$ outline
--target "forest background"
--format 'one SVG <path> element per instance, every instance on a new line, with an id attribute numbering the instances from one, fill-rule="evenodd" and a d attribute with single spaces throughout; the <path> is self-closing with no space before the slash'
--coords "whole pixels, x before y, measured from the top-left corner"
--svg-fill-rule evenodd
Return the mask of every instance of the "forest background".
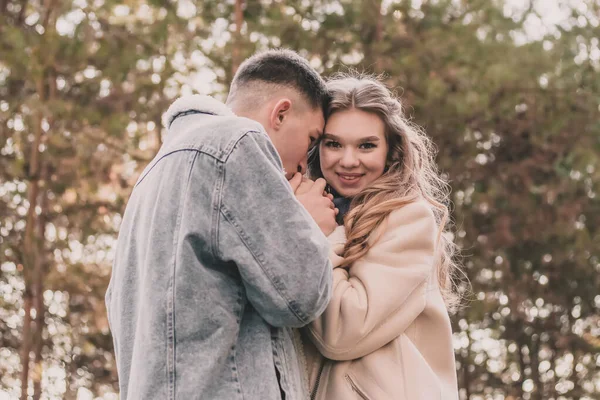
<path id="1" fill-rule="evenodd" d="M 424 127 L 437 145 L 439 167 L 451 184 L 455 242 L 462 248 L 462 263 L 472 285 L 466 306 L 452 317 L 461 399 L 600 399 L 600 198 L 600 0 L 237 0 L 196 2 L 189 0 L 0 0 L 0 399 L 117 399 L 117 374 L 103 298 L 108 282 L 116 237 L 126 201 L 138 174 L 157 152 L 165 133 L 160 117 L 174 99 L 183 94 L 202 93 L 224 99 L 231 77 L 241 61 L 253 52 L 270 47 L 289 47 L 301 53 L 325 76 L 350 67 L 387 76 L 385 82 L 399 94 L 414 122 Z"/>

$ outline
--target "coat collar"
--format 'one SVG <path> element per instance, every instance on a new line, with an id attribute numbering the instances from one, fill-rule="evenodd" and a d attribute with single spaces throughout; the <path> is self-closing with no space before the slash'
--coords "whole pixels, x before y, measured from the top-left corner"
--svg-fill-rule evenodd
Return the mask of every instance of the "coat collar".
<path id="1" fill-rule="evenodd" d="M 220 116 L 235 116 L 232 110 L 224 104 L 210 96 L 196 94 L 194 95 L 183 96 L 174 101 L 162 118 L 163 126 L 168 129 L 176 118 L 181 114 L 189 111 L 193 111 Z"/>

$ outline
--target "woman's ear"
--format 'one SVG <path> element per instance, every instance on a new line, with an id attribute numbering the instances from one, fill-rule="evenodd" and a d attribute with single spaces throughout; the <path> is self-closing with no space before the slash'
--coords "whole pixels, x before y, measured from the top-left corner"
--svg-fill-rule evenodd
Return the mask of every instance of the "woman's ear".
<path id="1" fill-rule="evenodd" d="M 287 98 L 282 98 L 276 102 L 273 108 L 269 117 L 269 122 L 275 131 L 279 130 L 284 123 L 290 112 L 292 104 L 291 100 Z"/>

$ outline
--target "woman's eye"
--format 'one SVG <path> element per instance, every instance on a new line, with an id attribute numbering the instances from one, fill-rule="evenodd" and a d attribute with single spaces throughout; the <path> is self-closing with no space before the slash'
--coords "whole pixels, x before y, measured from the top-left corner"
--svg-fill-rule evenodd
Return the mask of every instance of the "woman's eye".
<path id="1" fill-rule="evenodd" d="M 374 143 L 364 143 L 360 145 L 360 148 L 365 149 L 373 149 L 377 147 Z"/>
<path id="2" fill-rule="evenodd" d="M 326 141 L 325 144 L 326 147 L 334 148 L 338 148 L 341 147 L 340 143 L 333 141 Z"/>

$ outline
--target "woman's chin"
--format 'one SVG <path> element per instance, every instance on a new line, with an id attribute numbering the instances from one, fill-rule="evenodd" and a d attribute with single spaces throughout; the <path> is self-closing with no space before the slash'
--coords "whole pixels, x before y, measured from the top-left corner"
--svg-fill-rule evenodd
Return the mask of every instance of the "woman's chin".
<path id="1" fill-rule="evenodd" d="M 361 188 L 351 188 L 337 187 L 333 187 L 333 188 L 337 193 L 343 197 L 348 198 L 350 198 L 354 196 L 360 192 Z"/>

